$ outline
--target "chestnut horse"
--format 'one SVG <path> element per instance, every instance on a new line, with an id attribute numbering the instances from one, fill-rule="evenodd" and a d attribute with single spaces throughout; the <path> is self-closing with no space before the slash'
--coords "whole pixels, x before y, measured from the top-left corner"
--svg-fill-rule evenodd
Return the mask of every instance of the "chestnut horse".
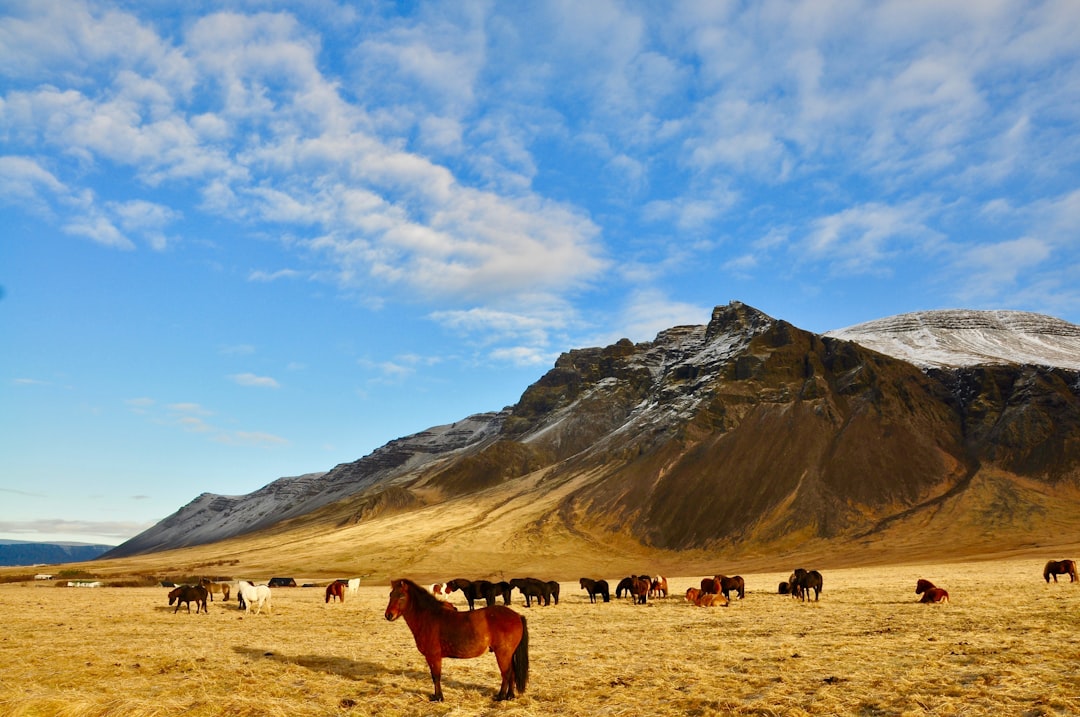
<path id="1" fill-rule="evenodd" d="M 666 577 L 658 575 L 651 579 L 651 583 L 649 593 L 649 597 L 668 597 L 668 583 Z"/>
<path id="2" fill-rule="evenodd" d="M 325 597 L 325 602 L 328 603 L 334 598 L 343 603 L 347 584 L 339 581 L 335 581 L 326 586 Z"/>
<path id="3" fill-rule="evenodd" d="M 949 603 L 949 596 L 946 590 L 937 587 L 929 581 L 924 579 L 919 579 L 915 590 L 916 594 L 923 594 L 920 603 Z"/>
<path id="4" fill-rule="evenodd" d="M 519 693 L 525 692 L 528 675 L 528 633 L 526 619 L 506 606 L 496 605 L 469 612 L 460 612 L 449 609 L 422 587 L 407 579 L 394 579 L 391 584 L 391 590 L 385 616 L 389 622 L 403 616 L 413 635 L 417 647 L 427 661 L 434 687 L 433 701 L 442 701 L 441 676 L 443 658 L 476 658 L 489 651 L 495 653 L 501 676 L 501 685 L 495 700 L 514 699 L 516 688 Z"/>
<path id="5" fill-rule="evenodd" d="M 698 588 L 691 587 L 687 589 L 685 597 L 688 602 L 700 607 L 728 606 L 729 600 L 727 597 L 720 593 L 705 592 Z"/>
<path id="6" fill-rule="evenodd" d="M 1052 560 L 1048 561 L 1044 569 L 1043 575 L 1048 584 L 1052 575 L 1055 583 L 1058 581 L 1057 576 L 1067 574 L 1070 576 L 1070 582 L 1074 582 L 1078 580 L 1078 576 L 1076 564 L 1073 560 L 1066 559 L 1058 561 Z"/>

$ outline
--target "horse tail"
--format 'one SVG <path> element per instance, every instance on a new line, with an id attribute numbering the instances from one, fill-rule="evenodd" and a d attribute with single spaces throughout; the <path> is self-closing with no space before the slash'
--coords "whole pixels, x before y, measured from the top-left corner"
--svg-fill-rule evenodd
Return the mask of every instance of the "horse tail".
<path id="1" fill-rule="evenodd" d="M 515 685 L 519 693 L 524 693 L 527 684 L 529 668 L 528 641 L 528 631 L 526 617 L 520 616 L 522 627 L 522 635 L 517 647 L 512 657 L 511 665 L 514 675 Z"/>

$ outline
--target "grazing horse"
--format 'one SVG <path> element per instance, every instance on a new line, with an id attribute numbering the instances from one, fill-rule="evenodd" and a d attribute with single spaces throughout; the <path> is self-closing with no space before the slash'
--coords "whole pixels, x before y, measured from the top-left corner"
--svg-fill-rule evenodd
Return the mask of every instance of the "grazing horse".
<path id="1" fill-rule="evenodd" d="M 447 582 L 448 591 L 461 590 L 468 603 L 470 611 L 474 609 L 474 602 L 480 599 L 484 599 L 488 607 L 495 605 L 495 593 L 494 586 L 490 581 L 484 580 L 471 581 L 463 578 L 459 578 Z"/>
<path id="2" fill-rule="evenodd" d="M 700 583 L 700 592 L 708 594 L 717 594 L 721 592 L 722 584 L 718 578 L 714 577 L 712 578 L 703 578 Z"/>
<path id="3" fill-rule="evenodd" d="M 605 603 L 610 602 L 610 595 L 609 586 L 606 580 L 594 580 L 587 578 L 581 578 L 579 581 L 580 587 L 588 592 L 591 603 L 596 603 L 596 595 L 600 595 Z"/>
<path id="4" fill-rule="evenodd" d="M 549 589 L 550 594 L 554 601 L 555 605 L 558 605 L 559 601 L 559 597 L 561 588 L 560 584 L 556 581 L 547 581 L 547 585 Z"/>
<path id="5" fill-rule="evenodd" d="M 221 593 L 224 601 L 229 601 L 231 588 L 229 583 L 221 582 L 214 582 L 205 577 L 200 580 L 199 585 L 206 589 L 210 601 L 213 601 L 213 597 L 215 593 Z"/>
<path id="6" fill-rule="evenodd" d="M 269 587 L 265 585 L 255 585 L 249 581 L 240 581 L 238 591 L 238 598 L 246 612 L 251 612 L 253 607 L 256 615 L 261 613 L 262 608 L 265 607 L 268 613 L 272 613 L 271 596 L 271 591 Z"/>
<path id="7" fill-rule="evenodd" d="M 526 603 L 526 607 L 531 607 L 532 599 L 535 598 L 539 606 L 542 599 L 544 605 L 547 606 L 551 604 L 551 588 L 550 584 L 535 578 L 530 578 L 514 578 L 508 582 L 513 588 L 517 588 L 525 598 Z"/>
<path id="8" fill-rule="evenodd" d="M 334 598 L 343 603 L 347 584 L 340 581 L 334 581 L 327 586 L 325 592 L 325 602 L 328 603 Z"/>
<path id="9" fill-rule="evenodd" d="M 668 597 L 668 585 L 666 577 L 658 575 L 651 579 L 649 594 L 649 597 Z"/>
<path id="10" fill-rule="evenodd" d="M 1044 578 L 1048 584 L 1052 575 L 1055 583 L 1058 581 L 1057 575 L 1069 574 L 1071 583 L 1078 580 L 1078 575 L 1076 563 L 1072 560 L 1066 559 L 1061 561 L 1051 560 L 1047 562 L 1043 572 Z"/>
<path id="11" fill-rule="evenodd" d="M 922 598 L 920 599 L 920 603 L 949 603 L 949 596 L 946 590 L 937 587 L 929 581 L 924 579 L 919 579 L 915 590 L 916 594 L 922 594 Z"/>
<path id="12" fill-rule="evenodd" d="M 805 602 L 808 598 L 809 590 L 813 589 L 815 594 L 815 601 L 818 601 L 820 592 L 822 591 L 823 582 L 821 574 L 816 570 L 807 571 L 801 568 L 797 568 L 789 578 L 789 584 L 792 596 L 796 597 Z"/>
<path id="13" fill-rule="evenodd" d="M 722 593 L 725 597 L 730 599 L 730 592 L 733 590 L 737 592 L 739 599 L 743 599 L 745 595 L 745 586 L 744 579 L 738 575 L 729 577 L 722 575 L 716 575 L 714 578 L 720 581 L 720 589 L 718 592 Z"/>
<path id="14" fill-rule="evenodd" d="M 175 603 L 174 615 L 178 610 L 182 602 L 187 606 L 187 612 L 190 613 L 190 603 L 194 601 L 197 606 L 197 615 L 201 607 L 203 613 L 208 613 L 207 602 L 207 589 L 201 586 L 195 586 L 183 585 L 172 590 L 168 593 L 169 603 L 170 607 Z"/>
<path id="15" fill-rule="evenodd" d="M 501 685 L 495 700 L 514 699 L 516 688 L 519 693 L 525 692 L 528 675 L 528 633 L 526 619 L 507 607 L 496 605 L 469 612 L 450 610 L 417 584 L 405 579 L 394 579 L 384 617 L 391 621 L 403 616 L 414 637 L 416 645 L 427 661 L 434 687 L 433 701 L 442 701 L 441 668 L 443 658 L 476 658 L 489 651 L 495 653 L 501 676 Z"/>
<path id="16" fill-rule="evenodd" d="M 630 593 L 634 600 L 634 604 L 647 604 L 647 599 L 652 583 L 651 579 L 646 576 L 637 576 L 634 577 Z"/>
<path id="17" fill-rule="evenodd" d="M 360 578 L 349 578 L 347 584 L 347 588 L 350 595 L 354 597 L 358 594 L 358 590 L 360 583 Z"/>
<path id="18" fill-rule="evenodd" d="M 790 593 L 790 585 L 787 581 L 783 581 L 779 583 L 778 590 L 778 594 L 782 595 L 786 595 Z"/>
<path id="19" fill-rule="evenodd" d="M 617 584 L 616 593 L 617 599 L 621 599 L 624 591 L 629 595 L 632 589 L 634 580 L 634 576 L 629 576 L 619 580 L 621 581 Z"/>

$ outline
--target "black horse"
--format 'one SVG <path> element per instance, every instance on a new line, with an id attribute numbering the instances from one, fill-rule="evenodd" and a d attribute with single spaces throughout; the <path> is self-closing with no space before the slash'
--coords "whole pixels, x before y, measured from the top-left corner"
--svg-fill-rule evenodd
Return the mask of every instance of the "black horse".
<path id="1" fill-rule="evenodd" d="M 502 596 L 504 605 L 511 605 L 513 587 L 506 581 L 501 581 L 493 584 L 494 591 L 496 596 Z"/>
<path id="2" fill-rule="evenodd" d="M 551 597 L 552 597 L 556 606 L 559 602 L 559 597 L 561 588 L 560 584 L 556 581 L 547 581 L 547 585 L 549 588 Z"/>
<path id="3" fill-rule="evenodd" d="M 471 581 L 463 578 L 459 578 L 447 582 L 448 591 L 461 590 L 468 603 L 470 611 L 474 609 L 474 605 L 475 601 L 483 599 L 488 607 L 495 605 L 496 593 L 494 584 L 486 580 Z"/>
<path id="4" fill-rule="evenodd" d="M 814 600 L 818 601 L 820 592 L 822 591 L 823 582 L 821 574 L 815 570 L 807 571 L 801 568 L 797 568 L 793 573 L 789 579 L 790 592 L 793 597 L 797 597 L 804 601 L 808 599 L 809 590 L 814 590 L 815 595 Z"/>
<path id="5" fill-rule="evenodd" d="M 543 601 L 543 605 L 547 606 L 551 604 L 551 588 L 548 583 L 535 578 L 516 578 L 509 581 L 509 583 L 513 588 L 517 588 L 525 598 L 526 603 L 526 607 L 531 607 L 533 598 L 535 598 L 538 605 Z"/>
<path id="6" fill-rule="evenodd" d="M 604 603 L 610 602 L 610 593 L 609 586 L 606 580 L 594 580 L 587 578 L 581 578 L 579 581 L 580 587 L 588 592 L 591 603 L 595 603 L 597 595 L 601 596 Z"/>
<path id="7" fill-rule="evenodd" d="M 745 583 L 743 578 L 737 575 L 729 577 L 722 575 L 715 576 L 721 581 L 720 590 L 725 597 L 730 599 L 730 593 L 732 590 L 736 591 L 739 599 L 745 598 Z"/>

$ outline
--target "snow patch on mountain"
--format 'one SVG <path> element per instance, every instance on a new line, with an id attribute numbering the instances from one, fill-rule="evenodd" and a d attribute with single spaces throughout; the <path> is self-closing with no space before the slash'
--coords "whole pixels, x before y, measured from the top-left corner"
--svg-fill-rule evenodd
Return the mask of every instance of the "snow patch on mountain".
<path id="1" fill-rule="evenodd" d="M 1046 366 L 1080 370 L 1080 326 L 1055 318 L 1035 313 L 1016 311 L 937 310 L 902 314 L 828 332 L 824 336 L 852 341 L 872 350 L 907 361 L 923 368 L 970 366 L 984 364 L 1013 364 Z"/>

